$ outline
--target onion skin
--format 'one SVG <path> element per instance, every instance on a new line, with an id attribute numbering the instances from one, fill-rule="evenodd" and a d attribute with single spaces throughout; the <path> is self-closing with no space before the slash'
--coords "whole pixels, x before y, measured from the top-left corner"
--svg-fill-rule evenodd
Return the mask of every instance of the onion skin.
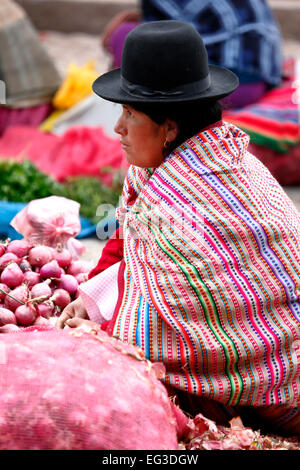
<path id="1" fill-rule="evenodd" d="M 22 271 L 17 264 L 13 262 L 6 266 L 3 271 L 0 278 L 1 282 L 2 283 L 6 284 L 9 288 L 14 288 L 18 286 L 22 283 L 24 276 L 23 272 Z"/>
<path id="2" fill-rule="evenodd" d="M 72 256 L 70 252 L 66 249 L 62 249 L 61 251 L 57 250 L 53 250 L 53 256 L 54 258 L 58 263 L 61 268 L 65 268 L 69 266 L 71 264 L 72 260 Z"/>
<path id="3" fill-rule="evenodd" d="M 47 319 L 51 317 L 54 313 L 55 307 L 53 303 L 54 302 L 48 301 L 44 302 L 46 303 L 42 303 L 36 306 L 36 309 L 39 316 L 44 318 Z"/>
<path id="4" fill-rule="evenodd" d="M 29 294 L 28 288 L 24 285 L 22 285 L 17 287 L 13 290 L 8 293 L 14 298 L 14 299 L 8 296 L 5 297 L 5 301 L 4 302 L 5 308 L 7 308 L 13 312 L 23 303 L 25 303 L 28 299 L 28 292 Z M 18 302 L 18 300 L 20 301 L 22 302 Z"/>
<path id="5" fill-rule="evenodd" d="M 21 330 L 20 329 L 16 324 L 7 324 L 1 327 L 0 328 L 0 333 L 13 333 Z"/>
<path id="6" fill-rule="evenodd" d="M 32 271 L 28 271 L 24 273 L 23 283 L 24 282 L 30 288 L 39 283 L 40 283 L 40 274 Z"/>
<path id="7" fill-rule="evenodd" d="M 2 257 L 6 251 L 6 246 L 2 244 L 0 244 L 0 257 Z"/>
<path id="8" fill-rule="evenodd" d="M 35 309 L 32 305 L 22 305 L 16 309 L 15 314 L 16 319 L 19 324 L 23 326 L 28 326 L 32 325 L 36 318 L 37 317 L 37 313 Z"/>
<path id="9" fill-rule="evenodd" d="M 7 293 L 11 292 L 10 291 L 10 289 L 6 284 L 0 283 L 0 288 L 2 291 L 0 291 L 0 301 L 4 301 L 6 297 L 6 294 L 3 292 L 2 292 L 3 290 Z"/>
<path id="10" fill-rule="evenodd" d="M 71 304 L 71 298 L 70 293 L 63 289 L 57 289 L 55 290 L 54 290 L 53 294 L 50 300 L 52 300 L 54 303 L 56 305 L 62 309 L 64 309 L 70 302 Z"/>
<path id="11" fill-rule="evenodd" d="M 1 307 L 0 310 L 0 326 L 3 326 L 9 324 L 17 324 L 17 321 L 15 316 L 13 312 L 6 308 Z"/>
<path id="12" fill-rule="evenodd" d="M 49 262 L 52 260 L 52 250 L 48 247 L 40 245 L 33 247 L 29 252 L 28 256 L 28 260 L 31 266 L 38 267 L 40 267 Z"/>
<path id="13" fill-rule="evenodd" d="M 70 264 L 70 265 L 67 270 L 67 274 L 69 274 L 75 276 L 81 273 L 86 273 L 90 272 L 93 266 L 92 267 L 92 263 L 86 261 L 76 260 Z"/>
<path id="14" fill-rule="evenodd" d="M 0 271 L 4 269 L 8 264 L 12 262 L 19 263 L 20 260 L 19 259 L 14 253 L 5 253 L 0 259 Z"/>
<path id="15" fill-rule="evenodd" d="M 56 260 L 53 260 L 48 263 L 47 263 L 40 268 L 40 275 L 41 277 L 46 279 L 49 278 L 60 278 L 61 276 L 61 269 Z"/>
<path id="16" fill-rule="evenodd" d="M 75 276 L 75 277 L 79 285 L 80 284 L 86 282 L 88 279 L 88 273 L 80 273 Z"/>
<path id="17" fill-rule="evenodd" d="M 14 253 L 18 258 L 22 258 L 26 256 L 31 248 L 33 247 L 33 244 L 23 239 L 24 240 L 14 240 L 9 243 L 6 250 L 7 253 Z"/>
<path id="18" fill-rule="evenodd" d="M 78 283 L 75 277 L 71 275 L 67 274 L 63 275 L 62 275 L 60 280 L 59 287 L 61 289 L 63 289 L 67 291 L 71 295 L 75 294 L 77 292 L 78 288 Z"/>
<path id="19" fill-rule="evenodd" d="M 49 285 L 46 281 L 44 281 L 33 286 L 33 287 L 31 290 L 31 296 L 32 298 L 36 298 L 44 296 L 47 296 L 48 298 L 52 295 L 52 291 Z"/>
<path id="20" fill-rule="evenodd" d="M 22 259 L 19 264 L 19 266 L 23 273 L 27 272 L 28 271 L 32 271 L 30 263 L 25 259 Z"/>
<path id="21" fill-rule="evenodd" d="M 39 316 L 38 316 L 34 322 L 33 324 L 36 325 L 49 325 L 49 320 L 48 322 L 47 317 Z"/>

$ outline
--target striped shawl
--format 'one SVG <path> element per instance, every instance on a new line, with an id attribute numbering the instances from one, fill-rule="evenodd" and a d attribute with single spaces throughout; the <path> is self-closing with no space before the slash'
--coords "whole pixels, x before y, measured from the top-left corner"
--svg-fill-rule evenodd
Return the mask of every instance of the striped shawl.
<path id="1" fill-rule="evenodd" d="M 131 166 L 125 181 L 121 207 L 117 211 L 117 217 L 124 231 L 124 288 L 119 310 L 114 325 L 113 334 L 123 340 L 140 346 L 150 360 L 164 362 L 167 372 L 165 381 L 174 387 L 230 405 L 247 405 L 258 406 L 280 404 L 299 407 L 299 372 L 300 278 L 300 216 L 293 204 L 269 172 L 247 149 L 249 137 L 235 126 L 223 122 L 220 126 L 203 131 L 176 149 L 155 171 Z"/>

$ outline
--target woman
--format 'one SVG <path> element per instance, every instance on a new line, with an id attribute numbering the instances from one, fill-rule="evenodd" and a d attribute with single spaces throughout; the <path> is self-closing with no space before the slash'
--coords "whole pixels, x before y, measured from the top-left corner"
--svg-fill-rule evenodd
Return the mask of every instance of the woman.
<path id="1" fill-rule="evenodd" d="M 253 156 L 247 152 L 248 136 L 238 129 L 222 121 L 222 113 L 218 100 L 234 91 L 238 85 L 237 77 L 228 70 L 208 64 L 206 51 L 202 39 L 192 26 L 182 22 L 166 21 L 140 25 L 129 34 L 125 44 L 122 67 L 99 77 L 94 84 L 94 91 L 104 98 L 123 105 L 123 112 L 115 127 L 131 165 L 125 181 L 121 207 L 116 210 L 120 228 L 107 245 L 97 266 L 90 274 L 90 280 L 81 288 L 81 297 L 66 308 L 58 322 L 57 327 L 85 325 L 97 329 L 99 325 L 109 333 L 124 341 L 139 345 L 150 360 L 164 362 L 166 369 L 165 384 L 184 410 L 193 413 L 201 412 L 219 422 L 226 423 L 233 415 L 240 414 L 247 424 L 270 422 L 273 429 L 299 434 L 299 357 L 296 350 L 299 345 L 300 294 L 300 218 L 296 209 L 266 168 Z"/>
<path id="2" fill-rule="evenodd" d="M 210 63 L 226 67 L 235 72 L 239 79 L 240 85 L 226 102 L 226 107 L 239 108 L 258 101 L 270 87 L 279 86 L 282 80 L 282 70 L 281 33 L 275 18 L 266 0 L 223 0 L 219 2 L 212 0 L 163 0 L 141 0 L 140 5 L 140 10 L 125 10 L 114 17 L 107 26 L 102 37 L 102 45 L 111 54 L 113 61 L 113 67 L 119 67 L 121 63 L 123 46 L 127 34 L 142 21 L 180 20 L 191 23 L 201 35 L 206 46 Z"/>

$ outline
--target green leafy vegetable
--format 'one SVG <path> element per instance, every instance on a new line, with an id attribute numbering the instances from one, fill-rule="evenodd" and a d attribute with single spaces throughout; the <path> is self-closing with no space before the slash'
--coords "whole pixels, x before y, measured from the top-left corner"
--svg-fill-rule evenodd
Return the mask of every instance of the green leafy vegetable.
<path id="1" fill-rule="evenodd" d="M 18 202 L 29 202 L 33 199 L 47 197 L 51 195 L 63 195 L 64 191 L 63 186 L 50 178 L 47 174 L 40 172 L 32 162 L 25 160 L 21 163 L 11 160 L 0 160 L 0 199 L 5 201 Z"/>
<path id="2" fill-rule="evenodd" d="M 36 166 L 29 160 L 25 160 L 21 163 L 13 160 L 0 160 L 0 200 L 14 202 L 22 202 L 27 203 L 34 199 L 39 199 L 53 195 L 62 196 L 76 201 L 81 204 L 80 211 L 80 215 L 90 220 L 92 223 L 97 224 L 104 215 L 96 215 L 98 207 L 103 204 L 110 204 L 116 207 L 121 193 L 124 176 L 121 171 L 117 171 L 108 167 L 106 172 L 113 172 L 113 182 L 111 187 L 104 185 L 98 178 L 87 176 L 74 177 L 67 179 L 65 183 L 58 183 L 46 174 L 38 170 Z"/>

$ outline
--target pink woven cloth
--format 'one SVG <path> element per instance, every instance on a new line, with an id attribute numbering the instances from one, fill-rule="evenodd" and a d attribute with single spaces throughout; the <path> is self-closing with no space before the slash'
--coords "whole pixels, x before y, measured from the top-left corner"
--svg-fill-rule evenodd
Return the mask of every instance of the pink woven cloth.
<path id="1" fill-rule="evenodd" d="M 88 281 L 82 284 L 79 288 L 80 293 L 84 302 L 90 320 L 102 324 L 103 322 L 111 320 L 115 309 L 118 298 L 118 273 L 120 265 L 120 262 L 114 264 L 99 274 L 95 276 Z"/>

